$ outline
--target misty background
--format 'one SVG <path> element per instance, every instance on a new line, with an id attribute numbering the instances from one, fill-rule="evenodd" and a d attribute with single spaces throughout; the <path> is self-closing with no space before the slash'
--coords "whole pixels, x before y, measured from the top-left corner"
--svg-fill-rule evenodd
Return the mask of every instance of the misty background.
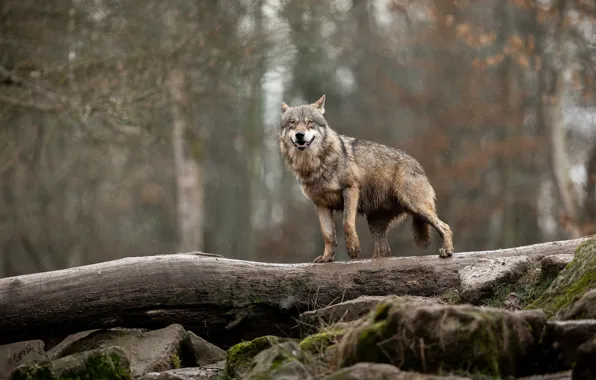
<path id="1" fill-rule="evenodd" d="M 312 202 L 303 196 L 296 180 L 283 165 L 276 138 L 281 101 L 294 105 L 313 102 L 326 94 L 326 120 L 337 132 L 401 148 L 421 162 L 437 194 L 438 216 L 453 228 L 455 252 L 495 249 L 596 234 L 596 119 L 594 71 L 596 66 L 596 4 L 590 0 L 400 0 L 345 0 L 323 1 L 275 0 L 167 1 L 147 0 L 3 0 L 0 4 L 0 277 L 64 268 L 132 256 L 195 251 L 215 253 L 231 258 L 273 262 L 309 262 L 323 252 L 323 242 Z M 439 236 L 433 229 L 433 244 L 425 251 L 414 246 L 409 218 L 389 234 L 394 256 L 437 254 Z M 372 242 L 364 218 L 357 219 L 363 258 L 372 256 Z M 340 216 L 336 216 L 338 243 L 336 259 L 347 260 Z"/>

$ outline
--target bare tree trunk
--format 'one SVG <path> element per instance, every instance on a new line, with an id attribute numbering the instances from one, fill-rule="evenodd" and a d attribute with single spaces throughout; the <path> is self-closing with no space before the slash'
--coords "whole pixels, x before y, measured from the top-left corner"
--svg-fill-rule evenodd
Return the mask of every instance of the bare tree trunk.
<path id="1" fill-rule="evenodd" d="M 261 153 L 263 144 L 263 130 L 264 126 L 263 113 L 263 96 L 262 81 L 265 70 L 266 60 L 262 57 L 257 59 L 257 67 L 253 74 L 251 86 L 251 95 L 248 116 L 248 124 L 246 130 L 246 137 L 248 149 L 248 189 L 246 209 L 243 211 L 247 220 L 245 228 L 246 234 L 243 238 L 246 258 L 250 260 L 257 260 L 258 258 L 254 256 L 256 251 L 255 230 L 254 219 L 263 191 L 259 187 L 262 182 L 260 178 L 262 163 Z M 255 37 L 257 41 L 262 41 L 264 37 L 263 18 L 263 0 L 258 0 L 255 5 L 254 15 L 255 29 Z"/>
<path id="2" fill-rule="evenodd" d="M 187 84 L 188 80 L 184 65 L 178 64 L 170 71 L 168 86 L 171 99 L 172 115 L 172 144 L 176 177 L 178 216 L 179 250 L 186 252 L 202 249 L 203 241 L 202 229 L 203 225 L 203 176 L 202 167 L 192 155 L 186 140 L 187 132 L 190 126 L 188 111 L 189 103 Z"/>
<path id="3" fill-rule="evenodd" d="M 593 147 L 586 166 L 587 168 L 587 177 L 586 196 L 584 210 L 584 221 L 587 225 L 588 233 L 596 233 L 596 142 Z"/>
<path id="4" fill-rule="evenodd" d="M 578 203 L 573 194 L 572 182 L 569 176 L 570 165 L 566 147 L 565 129 L 563 109 L 563 98 L 565 91 L 565 82 L 563 73 L 568 63 L 567 55 L 563 45 L 565 41 L 564 22 L 566 11 L 566 0 L 557 0 L 558 20 L 554 32 L 554 42 L 556 46 L 556 58 L 560 61 L 556 63 L 551 60 L 545 63 L 546 68 L 540 72 L 541 87 L 546 90 L 542 96 L 541 101 L 542 120 L 545 124 L 549 140 L 551 156 L 550 157 L 551 169 L 559 200 L 564 211 L 564 218 L 567 223 L 567 228 L 572 237 L 580 237 L 580 232 L 578 227 L 579 219 L 579 210 Z M 551 87 L 547 90 L 548 83 Z"/>
<path id="5" fill-rule="evenodd" d="M 564 90 L 564 80 L 561 72 L 553 72 L 553 90 L 546 99 L 547 105 L 545 108 L 546 114 L 545 118 L 548 122 L 549 140 L 551 148 L 551 167 L 558 194 L 564 210 L 566 218 L 569 222 L 570 233 L 572 237 L 579 237 L 578 220 L 579 215 L 578 211 L 577 200 L 574 198 L 572 184 L 569 174 L 569 170 L 570 166 L 566 148 L 565 128 L 563 114 L 562 98 Z"/>

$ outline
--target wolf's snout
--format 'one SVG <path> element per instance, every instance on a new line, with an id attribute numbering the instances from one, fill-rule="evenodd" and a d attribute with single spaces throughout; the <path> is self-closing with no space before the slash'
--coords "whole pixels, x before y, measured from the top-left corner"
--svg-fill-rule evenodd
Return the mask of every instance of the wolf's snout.
<path id="1" fill-rule="evenodd" d="M 315 134 L 311 131 L 308 131 L 304 132 L 295 132 L 292 136 L 291 134 L 291 139 L 292 143 L 296 146 L 297 149 L 302 150 L 306 149 L 312 142 L 315 138 Z"/>

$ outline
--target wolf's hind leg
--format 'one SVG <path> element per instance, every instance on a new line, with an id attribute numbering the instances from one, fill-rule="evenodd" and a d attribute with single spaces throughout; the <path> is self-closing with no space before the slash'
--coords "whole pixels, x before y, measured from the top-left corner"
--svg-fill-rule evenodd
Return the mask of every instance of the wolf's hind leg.
<path id="1" fill-rule="evenodd" d="M 414 219 L 413 223 L 413 227 L 417 229 L 415 233 L 415 237 L 418 243 L 423 246 L 427 244 L 427 239 L 430 238 L 429 231 L 422 228 L 424 223 L 428 223 L 438 232 L 442 239 L 442 246 L 439 250 L 439 257 L 444 258 L 451 257 L 454 250 L 453 245 L 453 234 L 450 226 L 439 219 L 436 212 L 436 208 L 434 200 L 436 194 L 425 176 L 419 175 L 409 176 L 406 181 L 401 183 L 396 192 L 399 200 L 407 212 L 411 214 Z"/>
<path id="2" fill-rule="evenodd" d="M 391 250 L 387 239 L 387 235 L 392 221 L 392 217 L 382 216 L 376 216 L 368 215 L 367 220 L 368 226 L 372 236 L 374 245 L 374 249 L 372 259 L 391 256 Z"/>
<path id="3" fill-rule="evenodd" d="M 325 246 L 324 250 L 324 254 L 315 258 L 313 262 L 317 263 L 331 262 L 334 260 L 336 243 L 336 239 L 335 226 L 332 215 L 332 211 L 328 208 L 315 205 L 315 210 L 320 222 L 321 230 Z"/>
<path id="4" fill-rule="evenodd" d="M 444 258 L 451 257 L 454 250 L 453 245 L 453 234 L 449 225 L 440 220 L 437 216 L 433 206 L 428 205 L 427 203 L 416 205 L 412 205 L 411 210 L 413 217 L 422 219 L 429 224 L 438 232 L 442 239 L 442 246 L 439 250 L 439 257 Z"/>

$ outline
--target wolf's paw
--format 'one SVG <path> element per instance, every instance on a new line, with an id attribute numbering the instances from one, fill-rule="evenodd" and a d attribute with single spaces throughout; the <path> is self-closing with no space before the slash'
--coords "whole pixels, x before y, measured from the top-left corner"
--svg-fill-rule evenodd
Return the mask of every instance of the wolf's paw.
<path id="1" fill-rule="evenodd" d="M 453 249 L 449 249 L 441 248 L 439 250 L 439 257 L 442 258 L 446 258 L 451 257 L 453 253 Z"/>
<path id="2" fill-rule="evenodd" d="M 351 247 L 347 249 L 347 252 L 350 259 L 355 259 L 359 256 L 360 250 L 361 249 L 357 246 L 355 247 Z"/>
<path id="3" fill-rule="evenodd" d="M 326 256 L 322 255 L 324 256 L 319 256 L 314 259 L 313 262 L 316 263 L 326 263 L 333 262 L 334 260 L 333 256 Z"/>

